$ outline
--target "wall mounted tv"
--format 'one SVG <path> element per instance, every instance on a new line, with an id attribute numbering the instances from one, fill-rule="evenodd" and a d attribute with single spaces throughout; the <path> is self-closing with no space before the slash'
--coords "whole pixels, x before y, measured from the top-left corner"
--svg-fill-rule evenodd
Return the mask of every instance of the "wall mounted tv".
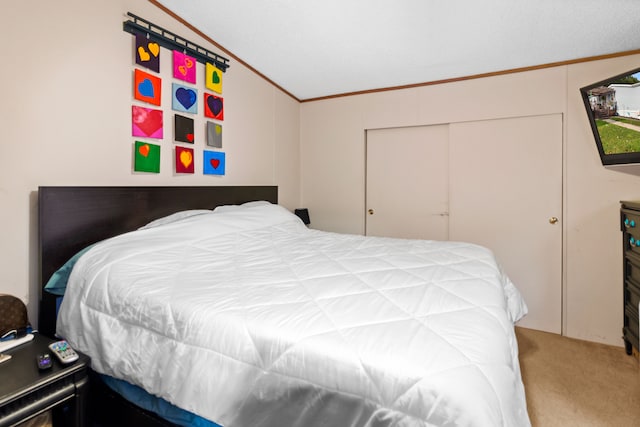
<path id="1" fill-rule="evenodd" d="M 590 85 L 580 89 L 600 156 L 603 165 L 610 165 L 636 163 L 640 164 L 640 67 L 627 72 Z"/>

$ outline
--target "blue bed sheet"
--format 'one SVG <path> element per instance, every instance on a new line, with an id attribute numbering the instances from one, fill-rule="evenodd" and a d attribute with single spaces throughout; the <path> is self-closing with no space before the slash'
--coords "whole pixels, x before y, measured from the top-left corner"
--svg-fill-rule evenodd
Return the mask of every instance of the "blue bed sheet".
<path id="1" fill-rule="evenodd" d="M 169 421 L 175 424 L 186 427 L 222 427 L 222 426 L 183 409 L 176 407 L 165 400 L 156 396 L 151 395 L 141 388 L 124 381 L 105 375 L 100 375 L 101 378 L 109 388 L 122 396 L 129 401 L 146 410 L 152 412 Z"/>
<path id="2" fill-rule="evenodd" d="M 94 245 L 90 245 L 79 251 L 51 276 L 44 288 L 48 292 L 55 295 L 60 296 L 64 295 L 69 277 L 76 263 L 84 253 L 85 253 Z"/>

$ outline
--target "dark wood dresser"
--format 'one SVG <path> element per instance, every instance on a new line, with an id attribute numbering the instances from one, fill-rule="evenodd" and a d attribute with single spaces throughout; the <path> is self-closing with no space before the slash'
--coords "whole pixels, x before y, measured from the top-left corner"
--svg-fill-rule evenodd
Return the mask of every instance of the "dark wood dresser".
<path id="1" fill-rule="evenodd" d="M 620 214 L 621 228 L 623 235 L 623 272 L 624 276 L 623 283 L 624 300 L 623 313 L 623 337 L 627 354 L 632 354 L 635 348 L 636 353 L 639 347 L 640 325 L 639 314 L 640 292 L 640 201 L 622 201 Z"/>

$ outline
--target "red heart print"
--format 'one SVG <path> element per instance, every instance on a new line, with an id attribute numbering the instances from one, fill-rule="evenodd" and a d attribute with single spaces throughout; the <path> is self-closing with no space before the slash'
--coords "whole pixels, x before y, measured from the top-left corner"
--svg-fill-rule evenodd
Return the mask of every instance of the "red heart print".
<path id="1" fill-rule="evenodd" d="M 194 134 L 190 133 L 186 135 L 186 137 L 189 142 L 193 142 L 194 140 Z"/>
<path id="2" fill-rule="evenodd" d="M 211 159 L 210 162 L 214 169 L 216 169 L 218 168 L 220 164 L 220 160 L 218 159 Z"/>
<path id="3" fill-rule="evenodd" d="M 150 151 L 150 147 L 148 144 L 144 144 L 144 145 L 139 146 L 138 150 L 140 154 L 144 157 L 147 157 Z"/>
<path id="4" fill-rule="evenodd" d="M 148 136 L 152 135 L 157 131 L 163 127 L 163 114 L 161 110 L 156 110 L 133 106 L 133 123 L 143 132 Z"/>

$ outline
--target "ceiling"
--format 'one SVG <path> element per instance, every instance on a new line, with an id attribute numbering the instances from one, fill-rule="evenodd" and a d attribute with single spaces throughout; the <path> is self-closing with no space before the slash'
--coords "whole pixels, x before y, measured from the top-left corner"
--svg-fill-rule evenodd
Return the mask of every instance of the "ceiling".
<path id="1" fill-rule="evenodd" d="M 568 61 L 640 49 L 640 5 L 638 0 L 464 0 L 451 1 L 431 0 L 330 0 L 318 1 L 288 0 L 151 0 L 201 32 L 236 58 L 260 73 L 300 101 L 356 92 L 432 82 Z M 234 72 L 232 60 L 229 72 Z"/>

